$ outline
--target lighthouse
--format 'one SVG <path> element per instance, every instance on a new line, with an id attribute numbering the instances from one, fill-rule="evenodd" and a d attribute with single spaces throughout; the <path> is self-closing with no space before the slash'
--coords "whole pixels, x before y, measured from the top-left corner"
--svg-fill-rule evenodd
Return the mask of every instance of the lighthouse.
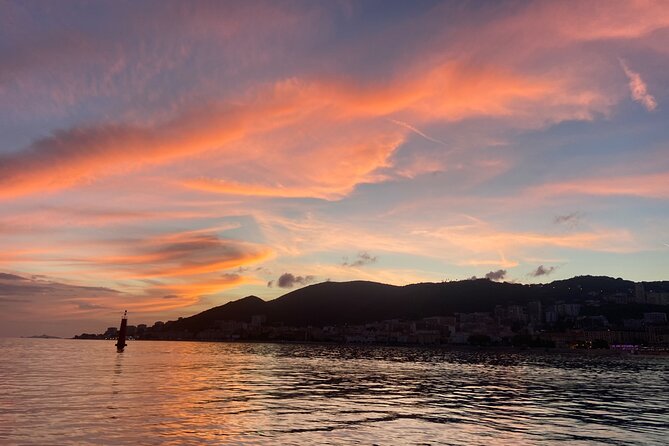
<path id="1" fill-rule="evenodd" d="M 125 342 L 126 338 L 127 324 L 127 310 L 125 310 L 122 318 L 120 327 L 118 335 L 118 340 L 116 344 L 117 352 L 123 352 L 124 348 L 127 344 Z"/>

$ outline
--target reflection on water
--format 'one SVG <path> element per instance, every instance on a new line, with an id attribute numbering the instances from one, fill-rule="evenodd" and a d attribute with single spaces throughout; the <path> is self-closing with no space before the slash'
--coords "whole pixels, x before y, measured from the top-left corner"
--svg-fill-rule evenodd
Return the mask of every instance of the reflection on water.
<path id="1" fill-rule="evenodd" d="M 133 342 L 121 353 L 116 353 L 113 342 L 28 339 L 0 339 L 3 358 L 0 364 L 0 444 L 306 444 L 482 444 L 667 444 L 669 409 L 669 359 L 616 356 L 592 356 L 490 352 L 450 352 L 445 350 L 369 347 L 167 342 Z"/>

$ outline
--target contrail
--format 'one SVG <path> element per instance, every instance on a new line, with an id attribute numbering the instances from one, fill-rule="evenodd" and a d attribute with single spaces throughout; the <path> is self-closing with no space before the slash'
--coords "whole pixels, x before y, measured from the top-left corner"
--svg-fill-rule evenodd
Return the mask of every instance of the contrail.
<path id="1" fill-rule="evenodd" d="M 444 142 L 434 138 L 424 133 L 415 127 L 405 122 L 397 120 L 391 119 L 387 119 L 391 122 L 406 128 L 428 140 L 435 143 L 446 146 L 448 145 Z"/>

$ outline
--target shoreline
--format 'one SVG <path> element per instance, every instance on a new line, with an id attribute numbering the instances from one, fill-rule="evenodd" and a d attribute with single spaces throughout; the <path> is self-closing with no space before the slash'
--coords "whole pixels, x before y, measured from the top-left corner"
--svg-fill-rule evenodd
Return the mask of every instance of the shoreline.
<path id="1" fill-rule="evenodd" d="M 490 352 L 541 354 L 563 354 L 597 356 L 638 356 L 669 357 L 669 346 L 647 347 L 641 347 L 637 350 L 632 351 L 617 349 L 589 349 L 545 347 L 484 346 L 475 346 L 456 344 L 395 344 L 373 343 L 357 343 L 309 341 L 249 340 L 208 340 L 186 339 L 133 339 L 128 341 L 132 343 L 137 342 L 182 342 L 205 343 L 252 344 L 291 345 L 318 346 L 388 348 L 395 348 L 425 350 L 437 350 L 463 352 L 479 352 L 492 353 Z M 116 339 L 80 339 L 74 338 L 59 338 L 64 339 L 90 341 L 113 341 Z"/>

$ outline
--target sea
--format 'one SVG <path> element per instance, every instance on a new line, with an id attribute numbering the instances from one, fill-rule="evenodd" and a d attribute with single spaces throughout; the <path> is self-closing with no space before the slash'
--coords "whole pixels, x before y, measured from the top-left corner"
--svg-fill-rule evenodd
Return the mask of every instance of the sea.
<path id="1" fill-rule="evenodd" d="M 200 445 L 205 444 L 318 445 L 322 444 L 399 445 L 669 445 L 669 357 L 531 351 L 453 350 L 438 348 L 332 345 L 129 341 L 124 353 L 117 353 L 113 341 L 1 338 L 0 343 L 0 445 Z"/>

